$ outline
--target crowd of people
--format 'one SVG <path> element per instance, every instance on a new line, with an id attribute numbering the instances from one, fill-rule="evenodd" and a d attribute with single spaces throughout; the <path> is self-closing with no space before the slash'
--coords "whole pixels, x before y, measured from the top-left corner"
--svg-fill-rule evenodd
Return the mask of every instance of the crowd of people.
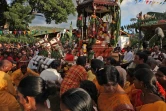
<path id="1" fill-rule="evenodd" d="M 34 55 L 36 55 L 39 49 L 33 46 L 26 46 L 18 44 L 18 45 L 12 47 L 7 44 L 0 44 L 0 111 L 166 111 L 166 105 L 165 101 L 166 95 L 166 60 L 165 53 L 161 52 L 158 46 L 154 46 L 152 51 L 148 51 L 145 49 L 141 51 L 134 52 L 130 47 L 127 47 L 123 59 L 123 63 L 120 63 L 111 56 L 107 58 L 97 57 L 89 61 L 85 56 L 78 56 L 74 64 L 62 72 L 65 67 L 63 67 L 64 64 L 59 60 L 54 60 L 49 66 L 49 67 L 41 72 L 37 72 L 29 68 L 28 67 L 28 63 Z M 71 50 L 69 54 L 72 54 Z M 125 62 L 128 65 L 124 65 Z"/>

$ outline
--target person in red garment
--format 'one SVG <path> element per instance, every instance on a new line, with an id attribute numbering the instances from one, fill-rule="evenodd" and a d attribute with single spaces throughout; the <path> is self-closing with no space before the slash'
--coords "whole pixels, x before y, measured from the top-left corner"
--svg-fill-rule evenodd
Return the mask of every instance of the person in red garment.
<path id="1" fill-rule="evenodd" d="M 65 57 L 65 61 L 72 62 L 74 61 L 74 55 L 70 52 L 72 52 L 71 49 L 68 49 L 67 53 Z"/>

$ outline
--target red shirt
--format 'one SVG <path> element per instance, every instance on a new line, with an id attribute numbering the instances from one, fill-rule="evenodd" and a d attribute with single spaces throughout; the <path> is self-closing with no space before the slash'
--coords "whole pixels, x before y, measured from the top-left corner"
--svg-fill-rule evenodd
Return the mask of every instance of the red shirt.
<path id="1" fill-rule="evenodd" d="M 74 61 L 74 56 L 71 54 L 66 54 L 65 59 L 67 61 Z"/>

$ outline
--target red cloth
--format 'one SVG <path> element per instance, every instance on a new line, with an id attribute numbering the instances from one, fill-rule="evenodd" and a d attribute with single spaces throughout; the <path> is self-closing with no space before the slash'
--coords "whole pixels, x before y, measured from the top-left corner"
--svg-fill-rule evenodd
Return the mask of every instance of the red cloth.
<path id="1" fill-rule="evenodd" d="M 8 60 L 10 61 L 13 61 L 13 58 L 9 56 L 6 58 Z M 3 56 L 0 58 L 0 60 L 6 59 L 5 58 Z"/>
<path id="2" fill-rule="evenodd" d="M 65 59 L 67 61 L 74 61 L 74 56 L 71 54 L 66 54 Z"/>
<path id="3" fill-rule="evenodd" d="M 136 93 L 132 95 L 134 99 L 134 107 L 137 107 L 143 105 L 143 101 L 142 103 L 141 98 L 142 90 L 138 90 L 137 93 Z M 159 89 L 159 93 L 164 97 L 166 97 L 166 93 L 164 89 L 159 83 L 160 82 L 156 82 L 156 84 Z"/>
<path id="4" fill-rule="evenodd" d="M 78 88 L 80 84 L 81 81 L 87 80 L 87 76 L 88 76 L 87 72 L 83 66 L 79 65 L 75 65 L 71 67 L 67 72 L 61 84 L 60 95 L 61 95 L 68 90 L 72 88 Z"/>

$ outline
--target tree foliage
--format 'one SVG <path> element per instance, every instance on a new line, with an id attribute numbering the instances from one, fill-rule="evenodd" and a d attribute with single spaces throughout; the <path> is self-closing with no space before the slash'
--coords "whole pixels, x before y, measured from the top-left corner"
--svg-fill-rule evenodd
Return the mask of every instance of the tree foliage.
<path id="1" fill-rule="evenodd" d="M 40 13 L 44 15 L 47 23 L 51 23 L 51 21 L 55 21 L 56 24 L 64 22 L 67 22 L 68 16 L 71 14 L 75 15 L 75 8 L 73 3 L 72 0 L 11 0 L 11 5 L 7 4 L 7 0 L 1 0 L 0 3 L 1 4 L 0 9 L 0 26 L 3 22 L 4 25 L 6 23 L 6 19 L 9 25 L 11 30 L 17 29 L 22 30 L 27 29 L 28 24 L 34 19 L 34 15 L 37 16 L 39 12 Z"/>
<path id="2" fill-rule="evenodd" d="M 31 21 L 34 19 L 34 15 L 29 14 L 31 10 L 31 7 L 27 5 L 28 6 L 23 5 L 19 3 L 15 3 L 11 6 L 13 7 L 10 7 L 8 11 L 4 12 L 4 15 L 7 21 L 7 22 L 9 25 L 10 26 L 9 29 L 13 30 L 17 29 L 18 30 L 26 30 L 28 28 L 28 24 L 32 22 Z"/>
<path id="3" fill-rule="evenodd" d="M 13 0 L 13 3 L 18 2 L 22 4 L 28 4 L 31 8 L 31 14 L 33 14 L 35 12 L 44 14 L 47 23 L 51 23 L 52 19 L 53 21 L 54 19 L 55 23 L 59 23 L 66 22 L 68 18 L 69 15 L 72 14 L 74 15 L 75 13 L 75 7 L 72 1 L 73 0 Z"/>
<path id="4" fill-rule="evenodd" d="M 5 19 L 3 14 L 6 10 L 7 12 L 7 6 L 8 8 L 7 1 L 5 0 L 0 0 L 0 26 L 4 26 L 6 22 L 5 23 Z"/>

